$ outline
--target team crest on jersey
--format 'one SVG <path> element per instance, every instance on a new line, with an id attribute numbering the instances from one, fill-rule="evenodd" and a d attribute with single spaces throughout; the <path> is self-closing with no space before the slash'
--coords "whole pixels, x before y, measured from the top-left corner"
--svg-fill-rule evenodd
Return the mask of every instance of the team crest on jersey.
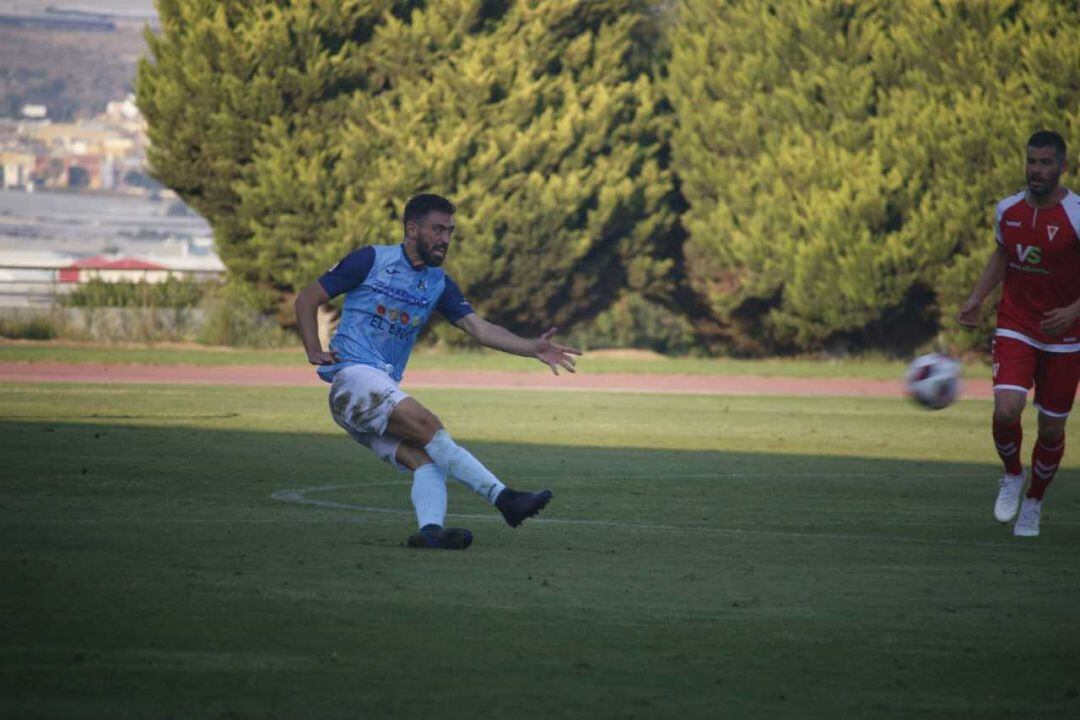
<path id="1" fill-rule="evenodd" d="M 1048 241 L 1052 242 L 1059 229 L 1059 226 L 1053 225 L 1047 225 Z"/>
<path id="2" fill-rule="evenodd" d="M 425 281 L 422 279 L 420 279 L 417 285 L 417 289 L 422 292 L 427 290 L 427 286 Z"/>

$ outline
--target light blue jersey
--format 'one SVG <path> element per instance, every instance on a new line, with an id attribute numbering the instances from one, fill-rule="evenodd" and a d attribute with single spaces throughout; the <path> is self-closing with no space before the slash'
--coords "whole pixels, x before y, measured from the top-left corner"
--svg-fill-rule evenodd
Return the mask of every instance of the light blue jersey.
<path id="1" fill-rule="evenodd" d="M 330 298 L 345 293 L 345 302 L 340 322 L 329 348 L 337 354 L 341 362 L 317 368 L 320 377 L 329 383 L 342 367 L 353 364 L 362 364 L 382 369 L 399 383 L 419 333 L 436 310 L 453 323 L 474 312 L 451 278 L 440 268 L 423 266 L 418 269 L 413 267 L 406 256 L 403 245 L 367 246 L 349 255 L 318 279 Z"/>

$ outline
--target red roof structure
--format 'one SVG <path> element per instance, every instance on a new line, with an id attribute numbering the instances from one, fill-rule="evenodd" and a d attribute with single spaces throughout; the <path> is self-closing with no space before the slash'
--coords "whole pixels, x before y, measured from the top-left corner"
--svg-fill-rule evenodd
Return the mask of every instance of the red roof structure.
<path id="1" fill-rule="evenodd" d="M 75 261 L 68 268 L 111 270 L 168 270 L 166 266 L 131 257 L 111 257 L 103 255 L 98 255 L 87 258 L 83 258 Z"/>
<path id="2" fill-rule="evenodd" d="M 67 266 L 59 269 L 58 280 L 63 283 L 79 283 L 79 270 L 143 270 L 147 271 L 168 270 L 166 266 L 131 257 L 112 257 L 103 255 L 91 256 L 93 257 L 79 259 Z"/>

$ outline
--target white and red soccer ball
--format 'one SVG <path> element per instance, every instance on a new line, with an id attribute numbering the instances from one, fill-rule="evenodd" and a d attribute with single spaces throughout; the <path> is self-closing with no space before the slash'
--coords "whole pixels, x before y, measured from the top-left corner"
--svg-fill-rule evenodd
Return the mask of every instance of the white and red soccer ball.
<path id="1" fill-rule="evenodd" d="M 934 410 L 942 409 L 952 404 L 959 396 L 961 384 L 960 379 L 962 368 L 961 363 L 947 356 L 935 353 L 919 356 L 911 362 L 905 375 L 905 388 L 910 398 L 923 407 Z"/>

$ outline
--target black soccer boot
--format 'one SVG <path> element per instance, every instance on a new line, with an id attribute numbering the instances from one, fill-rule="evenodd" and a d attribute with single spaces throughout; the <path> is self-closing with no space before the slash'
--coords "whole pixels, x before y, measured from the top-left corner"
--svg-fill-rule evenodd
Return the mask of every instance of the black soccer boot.
<path id="1" fill-rule="evenodd" d="M 422 549 L 433 549 L 464 550 L 472 544 L 473 538 L 472 534 L 469 530 L 462 528 L 443 528 L 438 525 L 430 524 L 425 526 L 415 533 L 409 536 L 407 543 L 408 547 Z"/>
<path id="2" fill-rule="evenodd" d="M 547 489 L 536 492 L 528 492 L 516 491 L 506 487 L 495 500 L 495 507 L 499 509 L 508 525 L 515 528 L 528 518 L 537 515 L 548 503 L 553 497 L 552 491 Z"/>

